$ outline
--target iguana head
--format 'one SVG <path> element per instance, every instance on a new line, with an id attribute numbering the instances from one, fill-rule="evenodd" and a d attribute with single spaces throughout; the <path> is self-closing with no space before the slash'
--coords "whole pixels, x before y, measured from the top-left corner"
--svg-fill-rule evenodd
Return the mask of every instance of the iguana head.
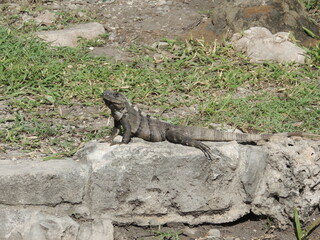
<path id="1" fill-rule="evenodd" d="M 111 90 L 106 90 L 102 95 L 103 99 L 105 103 L 110 109 L 115 110 L 121 110 L 125 108 L 126 106 L 127 100 L 125 96 L 118 92 L 110 91 Z"/>

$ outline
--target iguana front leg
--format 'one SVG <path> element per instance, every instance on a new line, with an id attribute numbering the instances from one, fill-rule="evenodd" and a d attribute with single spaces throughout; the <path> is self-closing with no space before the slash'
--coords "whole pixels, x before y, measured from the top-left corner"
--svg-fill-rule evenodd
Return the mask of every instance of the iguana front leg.
<path id="1" fill-rule="evenodd" d="M 122 118 L 119 120 L 114 120 L 114 126 L 113 128 L 110 136 L 106 138 L 106 140 L 102 142 L 112 142 L 112 143 L 112 145 L 115 144 L 120 144 L 118 143 L 113 143 L 113 139 L 119 134 L 121 126 L 123 127 L 124 134 L 121 142 L 126 144 L 130 142 L 131 138 L 131 127 L 127 119 L 126 118 Z"/>
<path id="2" fill-rule="evenodd" d="M 195 147 L 201 150 L 204 154 L 209 160 L 213 160 L 214 157 L 213 156 L 209 147 L 201 142 L 193 139 L 182 134 L 175 130 L 169 129 L 166 133 L 166 139 L 170 142 L 184 145 L 186 146 Z"/>
<path id="3" fill-rule="evenodd" d="M 120 121 L 118 121 L 114 120 L 114 126 L 110 135 L 111 136 L 109 136 L 104 140 L 98 142 L 104 143 L 102 142 L 112 142 L 115 137 L 119 134 L 121 125 Z"/>
<path id="4" fill-rule="evenodd" d="M 113 141 L 114 138 L 119 134 L 121 125 L 119 121 L 114 120 L 114 126 L 113 128 L 110 136 L 106 138 L 106 141 Z"/>
<path id="5" fill-rule="evenodd" d="M 127 116 L 125 116 L 120 119 L 120 123 L 123 128 L 124 134 L 123 133 L 122 143 L 125 143 L 126 144 L 130 142 L 131 138 L 131 126 L 127 118 Z"/>

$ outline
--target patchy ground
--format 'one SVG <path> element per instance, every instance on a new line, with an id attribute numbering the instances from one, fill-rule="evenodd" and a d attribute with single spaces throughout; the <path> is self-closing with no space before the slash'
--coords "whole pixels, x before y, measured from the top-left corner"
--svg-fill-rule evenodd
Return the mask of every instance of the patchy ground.
<path id="1" fill-rule="evenodd" d="M 117 48 L 131 47 L 135 44 L 146 45 L 151 45 L 163 38 L 172 38 L 188 36 L 190 30 L 197 26 L 207 19 L 210 13 L 210 9 L 213 3 L 208 0 L 128 0 L 109 0 L 97 2 L 93 1 L 89 3 L 83 1 L 46 1 L 42 4 L 37 1 L 37 8 L 20 12 L 19 9 L 23 8 L 23 4 L 10 4 L 6 11 L 22 15 L 16 18 L 12 18 L 10 24 L 14 26 L 19 26 L 29 19 L 35 18 L 46 9 L 58 11 L 69 9 L 69 17 L 75 19 L 85 19 L 98 21 L 104 25 L 108 32 L 107 47 L 112 46 L 112 54 L 119 59 L 125 58 L 129 61 L 132 55 L 128 56 Z M 57 153 L 58 158 L 61 150 L 58 143 L 56 145 L 44 144 L 63 140 L 73 150 L 87 140 L 82 138 L 81 132 L 92 132 L 91 138 L 103 138 L 107 133 L 110 120 L 104 116 L 107 110 L 103 105 L 93 106 L 85 106 L 75 103 L 71 106 L 58 106 L 49 103 L 43 109 L 39 109 L 39 117 L 43 114 L 47 117 L 41 117 L 41 121 L 31 120 L 35 116 L 27 115 L 27 119 L 23 118 L 19 121 L 30 121 L 30 134 L 26 137 L 26 143 L 32 139 L 33 145 L 31 149 L 26 145 L 24 147 L 0 143 L 0 160 L 34 158 L 40 158 Z M 223 237 L 230 239 L 290 240 L 295 239 L 293 227 L 285 231 L 277 231 L 271 222 L 265 219 L 257 219 L 249 217 L 234 224 L 219 226 L 194 226 L 170 225 L 162 228 L 160 232 L 180 232 L 179 239 L 193 239 L 189 235 L 205 236 L 208 230 L 214 228 L 219 229 Z M 134 239 L 175 239 L 172 234 L 164 238 L 162 234 L 135 226 L 118 226 L 115 231 L 117 240 Z M 0 129 L 5 131 L 6 127 L 12 123 L 20 109 L 13 109 L 6 101 L 0 101 L 0 118 L 4 120 L 0 122 Z M 169 113 L 169 116 L 194 114 L 198 113 L 194 107 L 187 107 L 182 109 L 178 107 L 174 113 Z M 58 138 L 51 131 L 62 127 L 65 135 Z M 315 240 L 320 239 L 319 228 L 309 238 Z M 59 112 L 61 118 L 48 117 L 51 112 Z M 58 25 L 49 27 L 59 29 L 65 26 Z M 67 20 L 66 15 L 60 17 Z M 100 129 L 106 129 L 101 132 L 97 133 Z M 147 108 L 141 107 L 150 113 Z"/>
<path id="2" fill-rule="evenodd" d="M 219 231 L 221 236 L 221 240 L 294 240 L 296 237 L 292 228 L 282 231 L 277 230 L 271 219 L 261 219 L 249 214 L 249 216 L 246 216 L 234 223 L 217 225 L 204 224 L 200 226 L 190 226 L 182 224 L 169 224 L 160 228 L 154 227 L 145 227 L 145 228 L 134 226 L 115 226 L 115 239 L 118 240 L 132 239 L 137 240 L 154 240 L 158 239 L 165 240 L 177 240 L 174 236 L 179 236 L 179 240 L 191 240 L 204 238 L 209 235 L 211 228 Z M 310 235 L 310 240 L 316 240 L 320 239 L 320 232 L 318 229 Z M 312 217 L 315 218 L 320 216 L 318 214 Z"/>
<path id="3" fill-rule="evenodd" d="M 273 226 L 265 219 L 251 219 L 245 218 L 245 220 L 240 220 L 236 223 L 221 225 L 210 225 L 192 226 L 188 226 L 181 224 L 169 224 L 160 228 L 154 227 L 143 228 L 134 226 L 125 226 L 115 227 L 115 239 L 121 240 L 124 239 L 146 240 L 165 239 L 169 239 L 176 240 L 175 236 L 179 236 L 178 240 L 186 240 L 206 238 L 211 228 L 219 231 L 222 239 L 235 240 L 241 239 L 254 240 L 293 240 L 295 237 L 293 231 L 289 230 L 280 232 L 275 230 Z M 162 238 L 166 236 L 168 238 Z"/>
<path id="4" fill-rule="evenodd" d="M 212 1 L 192 1 L 188 0 L 184 1 L 169 1 L 164 0 L 160 1 L 121 1 L 113 6 L 105 6 L 111 11 L 108 11 L 107 19 L 105 25 L 114 35 L 114 40 L 118 43 L 125 43 L 129 44 L 135 42 L 149 44 L 153 43 L 161 38 L 175 38 L 180 35 L 186 33 L 191 29 L 201 23 L 205 19 L 206 19 L 212 5 Z"/>

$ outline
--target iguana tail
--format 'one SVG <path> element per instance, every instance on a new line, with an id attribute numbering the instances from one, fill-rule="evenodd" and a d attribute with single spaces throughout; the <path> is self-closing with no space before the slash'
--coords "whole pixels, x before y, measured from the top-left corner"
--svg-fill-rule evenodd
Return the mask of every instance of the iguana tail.
<path id="1" fill-rule="evenodd" d="M 211 129 L 198 127 L 186 126 L 176 126 L 179 128 L 179 132 L 183 132 L 185 136 L 187 136 L 193 139 L 201 141 L 227 141 L 248 142 L 255 142 L 261 140 L 266 140 L 270 139 L 273 135 L 274 134 L 251 134 L 241 133 L 229 132 Z"/>
<path id="2" fill-rule="evenodd" d="M 308 138 L 314 140 L 320 140 L 320 135 L 316 134 L 309 133 L 297 132 L 290 132 L 285 134 L 287 134 L 287 137 L 296 136 L 298 136 Z"/>
<path id="3" fill-rule="evenodd" d="M 295 132 L 297 133 L 280 133 L 272 134 L 268 133 L 264 134 L 253 134 L 241 133 L 229 132 L 211 129 L 195 127 L 183 126 L 178 126 L 180 131 L 193 139 L 201 141 L 226 141 L 249 142 L 256 142 L 262 140 L 269 140 L 271 137 L 276 136 L 287 137 L 296 136 L 305 137 L 316 140 L 319 139 L 320 141 L 320 135 L 305 133 Z"/>

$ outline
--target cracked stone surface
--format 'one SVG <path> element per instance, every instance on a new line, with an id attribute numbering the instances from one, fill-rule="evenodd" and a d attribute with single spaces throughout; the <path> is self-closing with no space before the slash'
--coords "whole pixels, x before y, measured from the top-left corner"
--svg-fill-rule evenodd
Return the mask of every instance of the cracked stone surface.
<path id="1" fill-rule="evenodd" d="M 72 204 L 81 202 L 84 194 L 87 179 L 88 175 L 86 169 L 71 159 L 65 159 L 63 160 L 41 161 L 4 161 L 6 160 L 0 161 L 0 204 L 17 205 L 56 205 L 65 202 Z"/>
<path id="2" fill-rule="evenodd" d="M 290 218 L 294 207 L 298 207 L 306 215 L 301 215 L 302 220 L 319 208 L 320 196 L 320 142 L 295 137 L 297 138 L 276 138 L 260 146 L 242 145 L 235 142 L 223 143 L 208 143 L 215 157 L 214 161 L 208 161 L 198 149 L 187 147 L 166 142 L 154 143 L 146 142 L 140 139 L 134 139 L 129 145 L 111 145 L 107 143 L 90 142 L 71 159 L 41 161 L 19 160 L 2 160 L 0 174 L 0 203 L 1 219 L 0 236 L 13 236 L 5 239 L 14 239 L 19 235 L 23 239 L 106 239 L 113 239 L 113 223 L 122 224 L 133 224 L 137 226 L 156 226 L 169 223 L 184 223 L 192 225 L 207 223 L 217 224 L 233 222 L 251 213 L 272 218 L 277 221 L 278 226 L 285 228 L 291 223 Z"/>

